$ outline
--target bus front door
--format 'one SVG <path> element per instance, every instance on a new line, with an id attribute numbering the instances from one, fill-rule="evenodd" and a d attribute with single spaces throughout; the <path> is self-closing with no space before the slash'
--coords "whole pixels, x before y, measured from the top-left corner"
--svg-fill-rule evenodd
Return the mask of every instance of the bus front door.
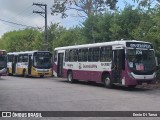
<path id="1" fill-rule="evenodd" d="M 58 64 L 57 69 L 57 75 L 58 77 L 62 77 L 63 75 L 63 59 L 64 53 L 58 53 L 58 61 L 57 66 Z"/>
<path id="2" fill-rule="evenodd" d="M 31 55 L 29 55 L 28 68 L 28 74 L 31 75 L 32 63 Z"/>
<path id="3" fill-rule="evenodd" d="M 125 50 L 123 49 L 118 48 L 120 49 L 113 49 L 113 57 L 112 62 L 113 60 L 112 65 L 112 73 L 113 83 L 120 83 L 121 85 L 122 75 L 122 70 L 126 69 L 125 68 Z"/>

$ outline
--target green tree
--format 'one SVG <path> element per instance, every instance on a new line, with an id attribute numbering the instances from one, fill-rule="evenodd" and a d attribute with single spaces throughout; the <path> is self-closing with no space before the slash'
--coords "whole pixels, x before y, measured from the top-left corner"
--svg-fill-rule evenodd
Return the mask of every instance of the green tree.
<path id="1" fill-rule="evenodd" d="M 53 5 L 51 9 L 52 11 L 52 13 L 50 14 L 54 15 L 61 14 L 62 18 L 64 18 L 68 16 L 67 13 L 68 10 L 72 10 L 72 9 L 76 11 L 80 17 L 84 17 L 88 16 L 87 17 L 91 15 L 91 14 L 95 14 L 104 13 L 102 12 L 106 11 L 107 7 L 111 8 L 109 9 L 115 9 L 116 7 L 116 3 L 119 1 L 115 0 L 66 0 L 62 1 L 58 0 L 55 0 Z"/>
<path id="2" fill-rule="evenodd" d="M 3 43 L 3 48 L 7 50 L 9 52 L 23 51 L 34 50 L 35 50 L 36 46 L 34 44 L 34 40 L 38 38 L 35 38 L 40 34 L 39 31 L 32 29 L 28 29 L 28 28 L 24 30 L 22 30 L 9 32 L 4 34 L 1 39 L 2 45 Z M 39 42 L 41 42 L 40 40 Z"/>
<path id="3" fill-rule="evenodd" d="M 61 29 L 59 37 L 55 40 L 53 46 L 55 47 L 53 48 L 58 47 L 69 46 L 73 45 L 82 44 L 86 43 L 86 41 L 82 34 L 82 32 L 80 28 L 76 27 L 77 28 L 67 29 L 69 30 L 65 29 L 61 30 L 63 29 Z"/>
<path id="4" fill-rule="evenodd" d="M 89 18 L 83 23 L 84 27 L 83 29 L 83 33 L 87 40 L 87 43 L 101 42 L 106 41 L 110 41 L 111 39 L 111 32 L 110 30 L 112 17 L 113 17 L 111 13 L 109 12 L 107 13 L 106 13 L 102 15 L 93 15 L 89 16 Z"/>
<path id="5" fill-rule="evenodd" d="M 133 9 L 133 7 L 129 5 L 130 6 L 126 6 L 123 11 L 121 11 L 116 21 L 116 25 L 120 26 L 116 29 L 119 29 L 119 34 L 122 40 L 123 39 L 134 39 L 134 36 L 132 34 L 133 30 L 139 25 L 141 19 L 140 18 L 140 14 L 138 9 Z"/>

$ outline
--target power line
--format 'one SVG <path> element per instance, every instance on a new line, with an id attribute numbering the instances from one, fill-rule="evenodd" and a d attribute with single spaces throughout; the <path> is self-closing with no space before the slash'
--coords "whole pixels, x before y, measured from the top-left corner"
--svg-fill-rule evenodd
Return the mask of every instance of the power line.
<path id="1" fill-rule="evenodd" d="M 36 27 L 26 25 L 13 22 L 4 20 L 2 19 L 0 19 L 0 21 L 8 23 L 17 25 L 25 27 L 38 28 Z"/>

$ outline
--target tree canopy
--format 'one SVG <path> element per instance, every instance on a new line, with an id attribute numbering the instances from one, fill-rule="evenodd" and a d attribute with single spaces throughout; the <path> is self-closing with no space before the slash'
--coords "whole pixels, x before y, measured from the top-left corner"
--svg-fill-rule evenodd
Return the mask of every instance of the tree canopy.
<path id="1" fill-rule="evenodd" d="M 58 0 L 55 0 L 53 5 L 51 9 L 52 11 L 51 15 L 56 15 L 61 14 L 62 18 L 64 18 L 68 16 L 67 13 L 68 10 L 74 10 L 76 11 L 78 16 L 83 17 L 87 17 L 91 15 L 92 14 L 100 14 L 104 13 L 107 9 L 108 8 L 112 9 L 110 10 L 116 9 L 116 3 L 119 1 L 115 0 L 66 0 L 62 1 Z"/>

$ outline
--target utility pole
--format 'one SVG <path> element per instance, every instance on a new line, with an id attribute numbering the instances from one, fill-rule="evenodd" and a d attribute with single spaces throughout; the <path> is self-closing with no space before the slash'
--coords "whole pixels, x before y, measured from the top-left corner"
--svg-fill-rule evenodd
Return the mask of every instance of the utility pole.
<path id="1" fill-rule="evenodd" d="M 34 3 L 32 4 L 40 7 L 44 10 L 42 11 L 33 11 L 33 13 L 35 13 L 39 14 L 43 17 L 45 18 L 45 37 L 46 45 L 45 43 L 47 52 L 48 50 L 48 34 L 47 21 L 47 4 Z M 43 14 L 44 14 L 44 15 L 43 16 Z"/>

